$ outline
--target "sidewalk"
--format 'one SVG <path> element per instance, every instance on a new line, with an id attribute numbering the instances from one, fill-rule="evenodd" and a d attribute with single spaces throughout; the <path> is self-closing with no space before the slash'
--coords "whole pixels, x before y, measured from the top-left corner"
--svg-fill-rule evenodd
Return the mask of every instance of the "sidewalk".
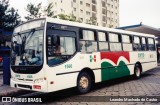
<path id="1" fill-rule="evenodd" d="M 20 89 L 14 88 L 13 88 L 7 85 L 3 85 L 3 75 L 0 74 L 0 97 L 13 96 L 17 96 L 23 94 L 29 93 L 30 91 Z M 0 100 L 1 100 L 1 99 L 0 98 Z"/>
<path id="2" fill-rule="evenodd" d="M 13 96 L 18 96 L 16 95 L 24 93 L 25 90 L 17 89 L 18 88 L 13 88 L 7 85 L 1 85 L 0 88 L 0 97 Z"/>
<path id="3" fill-rule="evenodd" d="M 0 69 L 0 97 L 11 96 L 17 96 L 18 94 L 23 93 L 24 90 L 19 89 L 15 88 L 13 88 L 7 85 L 3 85 L 3 71 L 1 67 Z"/>

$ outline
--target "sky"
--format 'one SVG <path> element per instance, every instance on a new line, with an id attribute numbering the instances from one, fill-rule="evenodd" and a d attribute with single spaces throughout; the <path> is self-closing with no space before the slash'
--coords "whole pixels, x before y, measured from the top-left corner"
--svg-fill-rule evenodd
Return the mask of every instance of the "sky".
<path id="1" fill-rule="evenodd" d="M 31 3 L 36 4 L 41 3 L 42 1 L 42 6 L 46 6 L 47 4 L 47 0 L 9 0 L 10 7 L 15 7 L 13 8 L 18 9 L 18 12 L 22 19 L 23 20 L 25 20 L 24 16 L 27 16 L 27 13 L 25 9 L 27 8 L 27 4 Z"/>
<path id="2" fill-rule="evenodd" d="M 120 8 L 120 12 L 119 10 L 120 16 L 120 26 L 125 26 L 139 24 L 141 22 L 146 25 L 157 28 L 160 28 L 160 0 L 119 0 L 120 2 L 119 6 Z"/>
<path id="3" fill-rule="evenodd" d="M 160 28 L 160 0 L 119 0 L 119 11 L 120 17 L 119 15 L 120 21 L 120 27 L 125 26 L 133 25 L 138 24 L 141 22 L 146 25 L 157 28 Z M 26 16 L 27 12 L 26 13 L 25 9 L 27 5 L 27 4 L 31 2 L 32 3 L 37 4 L 41 2 L 44 4 L 42 5 L 47 5 L 47 0 L 10 0 L 10 6 L 16 8 L 14 9 L 18 9 L 19 13 L 23 20 L 24 20 L 24 16 Z"/>

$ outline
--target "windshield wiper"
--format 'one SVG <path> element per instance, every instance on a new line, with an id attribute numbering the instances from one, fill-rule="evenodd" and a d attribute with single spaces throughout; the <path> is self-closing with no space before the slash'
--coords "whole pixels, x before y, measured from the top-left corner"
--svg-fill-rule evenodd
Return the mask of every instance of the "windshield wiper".
<path id="1" fill-rule="evenodd" d="M 25 45 L 29 43 L 30 40 L 28 40 L 28 42 L 25 41 L 28 39 L 28 37 L 31 38 L 33 35 L 35 31 L 35 29 L 33 29 L 29 32 L 29 34 L 23 37 L 23 39 L 21 38 L 22 39 L 22 54 L 24 54 L 25 51 Z M 30 36 L 30 37 L 29 36 Z"/>
<path id="2" fill-rule="evenodd" d="M 31 39 L 35 31 L 35 29 L 32 29 L 31 31 L 26 38 L 26 40 L 29 39 Z M 28 40 L 25 44 L 25 45 L 29 43 L 30 40 Z M 29 36 L 30 36 L 30 37 L 29 38 Z"/>

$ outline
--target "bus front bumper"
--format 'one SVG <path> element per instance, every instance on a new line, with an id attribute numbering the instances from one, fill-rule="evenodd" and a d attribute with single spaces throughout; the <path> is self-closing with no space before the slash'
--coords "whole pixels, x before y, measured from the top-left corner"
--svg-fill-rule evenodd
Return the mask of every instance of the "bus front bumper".
<path id="1" fill-rule="evenodd" d="M 42 82 L 38 83 L 36 83 L 30 82 L 32 83 L 23 81 L 19 81 L 13 80 L 11 77 L 10 82 L 10 86 L 16 88 L 24 89 L 25 90 L 29 90 L 43 92 L 47 92 L 47 81 L 46 80 Z"/>

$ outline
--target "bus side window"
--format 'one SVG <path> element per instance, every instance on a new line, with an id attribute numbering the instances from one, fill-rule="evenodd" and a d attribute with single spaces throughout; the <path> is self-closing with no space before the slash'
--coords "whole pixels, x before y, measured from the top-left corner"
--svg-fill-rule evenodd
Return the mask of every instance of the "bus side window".
<path id="1" fill-rule="evenodd" d="M 133 36 L 133 50 L 136 51 L 141 51 L 141 44 L 140 37 L 137 36 Z"/>
<path id="2" fill-rule="evenodd" d="M 113 33 L 109 33 L 110 49 L 112 51 L 122 51 L 121 38 L 122 37 L 118 34 Z"/>
<path id="3" fill-rule="evenodd" d="M 132 41 L 132 37 L 128 35 L 122 35 L 123 46 L 123 50 L 126 51 L 133 51 Z"/>
<path id="4" fill-rule="evenodd" d="M 147 51 L 147 47 L 146 38 L 144 37 L 142 37 L 142 51 Z"/>
<path id="5" fill-rule="evenodd" d="M 102 51 L 108 51 L 109 49 L 108 42 L 108 38 L 106 33 L 102 32 L 98 32 L 99 44 L 99 50 Z"/>
<path id="6" fill-rule="evenodd" d="M 90 30 L 82 30 L 82 34 L 79 35 L 81 35 L 80 38 L 81 38 L 80 41 L 80 51 L 83 52 L 96 52 L 97 50 L 97 38 L 95 32 Z"/>
<path id="7" fill-rule="evenodd" d="M 153 38 L 148 38 L 148 49 L 151 51 L 155 51 L 155 42 Z"/>

